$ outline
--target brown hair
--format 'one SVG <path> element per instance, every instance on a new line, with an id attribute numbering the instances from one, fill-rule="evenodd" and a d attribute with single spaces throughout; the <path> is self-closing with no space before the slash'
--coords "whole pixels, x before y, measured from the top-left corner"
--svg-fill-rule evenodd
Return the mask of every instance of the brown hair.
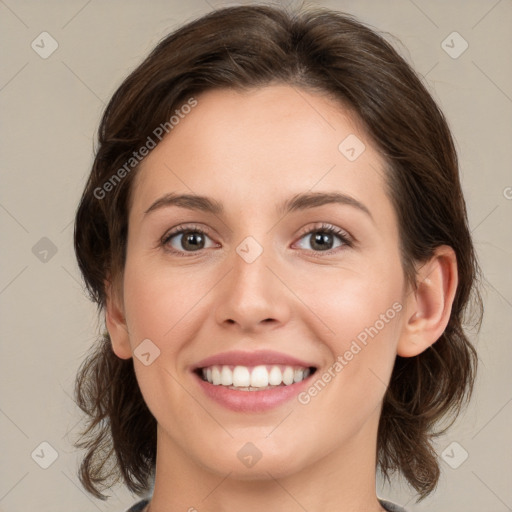
<path id="1" fill-rule="evenodd" d="M 459 282 L 448 326 L 435 345 L 414 358 L 397 358 L 383 405 L 378 434 L 378 466 L 387 478 L 395 471 L 401 472 L 423 499 L 436 487 L 440 471 L 431 438 L 443 431 L 438 423 L 451 412 L 452 423 L 472 391 L 478 356 L 462 328 L 473 298 L 479 326 L 483 309 L 476 282 L 479 271 L 468 227 L 465 204 L 459 179 L 456 150 L 445 117 L 413 70 L 383 37 L 349 15 L 318 7 L 295 12 L 264 5 L 221 8 L 183 26 L 160 42 L 142 64 L 130 74 L 114 94 L 101 120 L 96 157 L 75 218 L 75 251 L 88 291 L 102 313 L 106 299 L 105 281 L 123 275 L 131 185 L 137 169 L 118 174 L 139 147 L 144 145 L 157 126 L 167 122 L 174 111 L 191 97 L 213 88 L 249 89 L 280 82 L 331 96 L 356 113 L 387 164 L 386 176 L 388 191 L 398 216 L 404 272 L 410 283 L 415 284 L 415 265 L 431 257 L 435 248 L 445 243 L 456 252 Z M 109 336 L 103 335 L 78 371 L 75 393 L 78 405 L 88 416 L 87 426 L 76 445 L 87 450 L 80 467 L 79 478 L 89 492 L 105 500 L 100 491 L 122 478 L 130 490 L 139 494 L 148 491 L 156 461 L 156 421 L 146 406 L 136 381 L 132 360 L 121 360 L 113 353 Z M 111 181 L 116 172 L 122 179 Z"/>

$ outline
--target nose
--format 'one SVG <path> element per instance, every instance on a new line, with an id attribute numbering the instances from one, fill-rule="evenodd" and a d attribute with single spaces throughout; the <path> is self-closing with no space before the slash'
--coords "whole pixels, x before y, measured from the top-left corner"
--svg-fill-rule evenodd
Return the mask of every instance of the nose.
<path id="1" fill-rule="evenodd" d="M 219 285 L 215 302 L 215 317 L 219 325 L 246 332 L 257 332 L 262 330 L 278 328 L 287 322 L 290 316 L 290 301 L 291 295 L 279 274 L 279 271 L 275 269 L 270 256 L 270 251 L 264 251 L 252 261 L 245 257 L 243 252 L 235 252 L 230 260 L 230 270 Z"/>

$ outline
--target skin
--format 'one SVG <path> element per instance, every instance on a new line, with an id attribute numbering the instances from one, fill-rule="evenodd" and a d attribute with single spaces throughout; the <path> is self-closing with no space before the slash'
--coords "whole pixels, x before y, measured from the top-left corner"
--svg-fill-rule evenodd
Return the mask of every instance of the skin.
<path id="1" fill-rule="evenodd" d="M 118 286 L 108 282 L 107 324 L 117 356 L 129 359 L 142 340 L 149 339 L 160 349 L 160 355 L 147 367 L 134 357 L 135 372 L 145 401 L 158 422 L 156 482 L 150 510 L 155 512 L 191 510 L 214 511 L 380 511 L 375 489 L 376 439 L 381 405 L 397 354 L 409 358 L 422 352 L 440 337 L 448 321 L 457 283 L 455 253 L 448 247 L 440 247 L 431 260 L 418 266 L 416 292 L 405 281 L 399 254 L 399 235 L 396 215 L 384 187 L 383 161 L 355 117 L 328 97 L 283 85 L 274 85 L 245 92 L 227 90 L 209 91 L 197 97 L 198 104 L 144 160 L 135 180 L 130 211 L 126 266 Z M 320 377 L 366 328 L 371 326 L 397 302 L 403 307 L 307 405 L 295 399 L 263 414 L 231 411 L 204 396 L 189 368 L 206 357 L 229 350 L 274 350 L 314 363 Z M 343 192 L 365 205 L 372 216 L 348 204 L 329 204 L 281 215 L 275 206 L 299 192 Z M 207 195 L 223 204 L 225 212 L 219 215 L 172 206 L 144 213 L 158 199 L 169 192 Z M 200 251 L 189 250 L 181 234 L 162 246 L 162 237 L 178 225 L 192 225 L 208 231 Z M 331 234 L 331 255 L 315 247 L 313 238 L 323 223 L 343 229 L 354 239 L 351 247 Z M 349 161 L 337 147 L 349 134 L 355 134 L 367 147 L 355 161 Z M 264 248 L 262 254 L 249 264 L 235 250 L 250 235 Z M 248 442 L 255 444 L 263 456 L 251 469 L 242 464 L 236 453 Z"/>

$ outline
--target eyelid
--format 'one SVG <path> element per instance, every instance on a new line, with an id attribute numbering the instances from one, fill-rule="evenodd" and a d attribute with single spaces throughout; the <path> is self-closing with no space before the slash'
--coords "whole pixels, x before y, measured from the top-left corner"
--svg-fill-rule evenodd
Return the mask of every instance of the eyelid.
<path id="1" fill-rule="evenodd" d="M 197 251 L 182 251 L 167 247 L 170 241 L 170 240 L 176 236 L 186 232 L 198 232 L 207 236 L 211 239 L 212 230 L 211 230 L 205 226 L 200 226 L 196 224 L 182 224 L 166 231 L 157 244 L 157 248 L 162 247 L 169 253 L 181 256 L 193 256 L 195 252 L 200 253 L 205 249 L 201 249 Z M 215 242 L 216 247 L 220 245 Z"/>
<path id="2" fill-rule="evenodd" d="M 323 258 L 334 256 L 348 248 L 353 248 L 356 241 L 354 237 L 344 229 L 338 227 L 338 226 L 323 222 L 317 222 L 314 226 L 310 226 L 303 229 L 300 234 L 297 241 L 292 245 L 296 245 L 300 240 L 306 236 L 316 232 L 324 232 L 335 236 L 341 241 L 341 245 L 324 251 L 317 251 L 310 249 L 304 249 L 306 252 L 308 257 Z"/>
<path id="3" fill-rule="evenodd" d="M 307 235 L 317 232 L 326 232 L 338 237 L 342 241 L 342 246 L 324 251 L 320 251 L 308 250 L 308 252 L 320 257 L 323 255 L 327 256 L 337 252 L 344 246 L 349 247 L 353 247 L 355 240 L 353 236 L 345 230 L 334 225 L 324 222 L 318 222 L 312 226 L 310 225 L 302 229 L 298 236 L 297 241 L 292 244 L 294 245 Z M 167 231 L 160 240 L 159 245 L 164 247 L 169 252 L 183 256 L 187 254 L 191 256 L 196 252 L 200 253 L 205 249 L 200 249 L 197 251 L 180 251 L 172 248 L 168 250 L 167 245 L 172 238 L 186 232 L 197 232 L 205 235 L 211 238 L 211 230 L 205 226 L 201 226 L 194 224 L 182 224 Z"/>
<path id="4" fill-rule="evenodd" d="M 299 239 L 313 232 L 318 232 L 323 231 L 328 232 L 335 235 L 339 237 L 343 240 L 346 245 L 351 245 L 355 242 L 355 238 L 346 230 L 335 225 L 324 222 L 318 222 L 311 226 L 303 228 L 298 236 Z"/>
<path id="5" fill-rule="evenodd" d="M 181 233 L 190 231 L 195 232 L 200 232 L 210 236 L 211 232 L 209 228 L 197 225 L 198 224 L 182 224 L 170 229 L 163 235 L 161 239 L 161 243 L 165 244 L 171 238 L 176 235 Z"/>

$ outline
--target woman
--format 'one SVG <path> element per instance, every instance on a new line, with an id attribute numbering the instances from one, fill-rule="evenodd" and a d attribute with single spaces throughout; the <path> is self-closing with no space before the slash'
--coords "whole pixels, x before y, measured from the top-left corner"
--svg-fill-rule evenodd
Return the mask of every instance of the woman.
<path id="1" fill-rule="evenodd" d="M 463 329 L 462 319 L 473 293 L 480 304 L 475 284 L 478 268 L 469 231 L 453 141 L 444 116 L 411 68 L 383 38 L 350 16 L 321 8 L 294 13 L 268 6 L 222 8 L 184 26 L 164 39 L 116 91 L 101 122 L 97 155 L 76 216 L 75 250 L 87 287 L 105 317 L 106 331 L 78 372 L 76 392 L 78 403 L 89 419 L 78 446 L 87 449 L 79 474 L 84 487 L 97 497 L 120 475 L 130 490 L 146 497 L 130 511 L 286 510 L 399 511 L 404 509 L 376 497 L 376 468 L 387 477 L 399 470 L 422 499 L 435 489 L 440 471 L 431 440 L 448 412 L 453 420 L 472 390 L 477 356 Z"/>

